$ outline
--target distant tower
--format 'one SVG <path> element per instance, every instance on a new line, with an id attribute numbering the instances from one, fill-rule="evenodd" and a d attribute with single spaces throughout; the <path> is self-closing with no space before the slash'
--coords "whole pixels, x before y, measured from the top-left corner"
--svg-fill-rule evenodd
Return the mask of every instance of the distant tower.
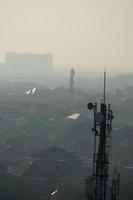
<path id="1" fill-rule="evenodd" d="M 74 79 L 75 71 L 73 67 L 70 71 L 70 91 L 72 97 L 74 94 Z"/>

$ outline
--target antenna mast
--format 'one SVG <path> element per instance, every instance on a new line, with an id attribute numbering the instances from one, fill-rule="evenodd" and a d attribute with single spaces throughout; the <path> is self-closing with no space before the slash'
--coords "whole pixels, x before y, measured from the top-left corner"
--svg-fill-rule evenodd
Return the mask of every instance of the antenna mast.
<path id="1" fill-rule="evenodd" d="M 104 71 L 104 91 L 103 102 L 101 102 L 100 107 L 100 113 L 98 110 L 98 106 L 96 102 L 95 104 L 89 103 L 88 105 L 88 109 L 94 111 L 94 126 L 92 130 L 95 134 L 94 135 L 94 144 L 93 165 L 93 170 L 92 177 L 89 177 L 86 181 L 86 200 L 118 200 L 119 196 L 119 181 L 120 177 L 118 174 L 118 177 L 114 179 L 112 179 L 112 185 L 109 176 L 110 167 L 111 159 L 110 160 L 111 152 L 110 150 L 111 146 L 111 134 L 112 128 L 113 112 L 111 108 L 111 104 L 106 104 L 106 71 Z"/>
<path id="2" fill-rule="evenodd" d="M 104 88 L 103 101 L 104 105 L 106 102 L 106 70 L 105 68 L 104 75 Z"/>

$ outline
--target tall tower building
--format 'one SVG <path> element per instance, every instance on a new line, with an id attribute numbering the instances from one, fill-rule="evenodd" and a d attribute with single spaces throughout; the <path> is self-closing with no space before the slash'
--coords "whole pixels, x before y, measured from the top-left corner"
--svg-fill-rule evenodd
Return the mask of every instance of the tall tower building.
<path id="1" fill-rule="evenodd" d="M 70 91 L 72 98 L 74 94 L 74 79 L 75 71 L 73 67 L 70 71 Z"/>

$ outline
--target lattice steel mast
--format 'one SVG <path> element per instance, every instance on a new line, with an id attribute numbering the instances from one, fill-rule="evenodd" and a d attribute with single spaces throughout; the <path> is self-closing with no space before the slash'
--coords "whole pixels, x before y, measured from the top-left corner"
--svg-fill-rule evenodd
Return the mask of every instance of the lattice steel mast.
<path id="1" fill-rule="evenodd" d="M 88 105 L 88 109 L 91 110 L 93 109 L 94 113 L 94 125 L 93 129 L 92 129 L 95 134 L 94 137 L 94 145 L 93 166 L 93 175 L 86 180 L 86 199 L 89 200 L 114 200 L 118 199 L 118 191 L 114 198 L 112 198 L 112 192 L 115 187 L 111 185 L 111 182 L 109 178 L 109 171 L 110 159 L 111 151 L 110 153 L 111 143 L 111 133 L 112 127 L 113 113 L 111 108 L 111 104 L 106 104 L 106 70 L 104 73 L 104 88 L 103 99 L 100 105 L 100 111 L 98 111 L 98 106 L 96 102 L 95 104 L 89 103 Z M 118 185 L 118 180 L 115 180 L 115 186 Z"/>

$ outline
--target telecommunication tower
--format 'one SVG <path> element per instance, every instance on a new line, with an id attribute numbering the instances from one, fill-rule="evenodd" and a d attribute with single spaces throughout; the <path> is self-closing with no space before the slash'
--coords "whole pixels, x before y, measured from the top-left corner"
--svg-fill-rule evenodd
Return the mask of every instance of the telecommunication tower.
<path id="1" fill-rule="evenodd" d="M 111 153 L 111 135 L 113 115 L 113 112 L 111 108 L 111 104 L 106 104 L 106 70 L 104 73 L 104 88 L 103 99 L 100 105 L 100 110 L 98 110 L 98 105 L 96 102 L 95 104 L 91 103 L 88 104 L 88 109 L 94 111 L 94 126 L 92 130 L 94 133 L 94 145 L 93 166 L 93 171 L 92 176 L 87 179 L 86 182 L 86 200 L 118 200 L 119 198 L 119 187 L 120 175 L 118 174 L 114 177 L 111 179 L 110 175 Z"/>
<path id="2" fill-rule="evenodd" d="M 70 71 L 70 91 L 72 97 L 74 94 L 74 79 L 75 71 L 73 67 Z"/>

